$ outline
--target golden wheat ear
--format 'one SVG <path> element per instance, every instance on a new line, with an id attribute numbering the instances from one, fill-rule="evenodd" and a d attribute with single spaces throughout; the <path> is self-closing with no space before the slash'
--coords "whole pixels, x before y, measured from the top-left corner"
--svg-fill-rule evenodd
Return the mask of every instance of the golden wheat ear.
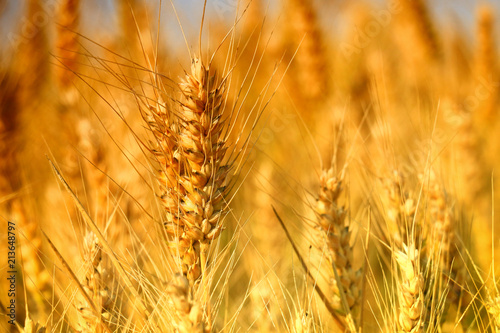
<path id="1" fill-rule="evenodd" d="M 70 278 L 76 285 L 79 292 L 81 296 L 87 304 L 88 308 L 83 307 L 88 311 L 87 316 L 95 318 L 97 324 L 95 326 L 87 325 L 86 320 L 83 325 L 81 321 L 79 324 L 80 328 L 83 332 L 104 332 L 111 333 L 112 331 L 106 323 L 100 308 L 95 302 L 93 295 L 88 293 L 84 285 L 82 285 L 76 275 L 71 268 L 60 252 L 55 246 L 47 235 L 44 232 L 44 235 L 55 254 L 61 262 L 64 269 L 68 274 Z M 100 257 L 99 260 L 94 261 L 100 261 Z"/>
<path id="2" fill-rule="evenodd" d="M 314 283 L 314 290 L 315 290 L 327 309 L 335 323 L 340 330 L 345 331 L 347 327 L 343 320 L 341 315 L 338 314 L 338 309 L 331 301 L 323 291 L 317 283 Z M 308 266 L 302 256 L 296 244 L 288 230 L 285 224 L 279 215 L 274 207 L 272 207 L 274 213 L 285 233 L 287 238 L 290 242 L 294 251 L 298 258 L 301 265 L 305 271 L 307 276 L 313 281 L 317 281 L 316 280 L 311 273 Z"/>
<path id="3" fill-rule="evenodd" d="M 356 318 L 359 313 L 360 307 L 360 302 L 362 298 L 361 291 L 361 286 L 363 274 L 361 269 L 356 270 L 353 266 L 354 262 L 353 251 L 353 245 L 351 245 L 351 232 L 350 219 L 348 216 L 346 208 L 340 204 L 339 198 L 343 190 L 343 179 L 335 177 L 333 168 L 323 171 L 320 177 L 320 188 L 315 210 L 317 221 L 316 225 L 319 232 L 317 242 L 319 245 L 320 250 L 326 248 L 326 256 L 332 269 L 329 273 L 333 282 L 332 289 L 335 295 L 334 304 L 339 312 L 344 314 L 348 326 L 351 331 L 357 331 L 359 324 Z"/>
<path id="4" fill-rule="evenodd" d="M 424 332 L 425 327 L 427 327 L 426 318 L 426 313 L 427 307 L 424 298 L 424 275 L 421 270 L 420 263 L 420 252 L 415 247 L 414 242 L 409 245 L 403 244 L 403 251 L 394 252 L 394 256 L 400 271 L 400 278 L 398 286 L 399 307 L 398 324 L 399 329 L 403 332 Z"/>
<path id="5" fill-rule="evenodd" d="M 82 332 L 87 332 L 106 331 L 105 325 L 110 326 L 115 319 L 113 317 L 113 311 L 114 299 L 111 275 L 110 271 L 106 269 L 102 256 L 101 246 L 97 237 L 91 232 L 85 236 L 83 243 L 83 255 L 84 275 L 80 280 L 83 288 L 87 296 L 91 298 L 93 305 L 89 304 L 86 298 L 82 294 L 77 300 L 77 307 L 79 319 L 78 326 Z M 99 316 L 94 315 L 94 310 L 90 307 L 95 307 Z"/>
<path id="6" fill-rule="evenodd" d="M 211 74 L 199 58 L 193 58 L 191 70 L 180 85 L 181 93 L 178 110 L 166 110 L 161 104 L 150 110 L 148 122 L 157 140 L 157 147 L 152 150 L 161 168 L 158 178 L 163 193 L 161 199 L 167 214 L 165 224 L 167 232 L 171 237 L 170 247 L 177 253 L 182 273 L 192 282 L 198 279 L 206 268 L 206 257 L 210 243 L 218 237 L 223 229 L 222 221 L 228 211 L 227 202 L 229 176 L 231 165 L 227 163 L 225 158 L 227 147 L 224 135 L 225 123 L 222 118 L 224 95 L 224 85 L 219 83 L 216 74 Z"/>

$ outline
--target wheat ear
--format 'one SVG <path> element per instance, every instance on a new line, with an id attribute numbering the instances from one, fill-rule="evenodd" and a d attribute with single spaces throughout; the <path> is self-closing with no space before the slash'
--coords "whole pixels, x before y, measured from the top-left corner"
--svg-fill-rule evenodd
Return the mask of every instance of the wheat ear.
<path id="1" fill-rule="evenodd" d="M 384 191 L 383 202 L 388 231 L 392 237 L 391 239 L 397 248 L 401 248 L 403 243 L 407 242 L 408 238 L 411 233 L 410 226 L 413 224 L 416 212 L 416 206 L 415 201 L 410 193 L 406 191 L 405 187 L 406 181 L 405 176 L 401 173 L 397 171 L 393 171 L 392 176 L 388 177 L 383 180 L 383 187 Z M 418 234 L 417 232 L 412 234 Z"/>
<path id="2" fill-rule="evenodd" d="M 47 65 L 50 63 L 49 52 L 49 45 L 47 33 L 47 24 L 41 24 L 36 26 L 32 37 L 28 39 L 27 43 L 21 43 L 22 51 L 21 49 L 20 64 L 23 68 L 23 73 L 21 81 L 21 96 L 20 100 L 23 106 L 32 106 L 33 101 L 37 100 L 41 97 L 42 87 L 47 87 L 50 66 Z M 37 16 L 46 12 L 44 6 L 44 1 L 38 0 L 28 0 L 26 8 L 26 18 L 28 22 L 38 22 Z"/>
<path id="3" fill-rule="evenodd" d="M 105 268 L 102 259 L 102 250 L 98 238 L 91 232 L 84 237 L 83 250 L 84 276 L 80 282 L 87 296 L 89 296 L 93 304 L 89 304 L 88 299 L 81 294 L 77 300 L 77 307 L 79 318 L 79 329 L 83 332 L 107 332 L 106 328 L 102 325 L 102 319 L 109 323 L 111 319 L 111 312 L 114 300 L 109 289 L 110 281 L 110 274 Z M 97 311 L 102 316 L 96 316 L 93 307 L 95 307 Z"/>
<path id="4" fill-rule="evenodd" d="M 399 327 L 402 332 L 409 332 L 413 333 L 420 332 L 424 332 L 426 307 L 424 301 L 424 278 L 420 266 L 420 255 L 419 250 L 414 247 L 414 242 L 409 245 L 403 244 L 403 251 L 398 250 L 394 253 L 395 259 L 399 267 L 401 274 L 398 286 L 399 292 L 399 304 L 400 308 L 398 321 Z"/>
<path id="5" fill-rule="evenodd" d="M 414 32 L 416 39 L 416 45 L 426 58 L 432 60 L 438 58 L 440 51 L 441 53 L 436 28 L 433 23 L 426 0 L 414 0 L 410 1 L 402 1 L 402 4 L 408 19 L 413 26 Z"/>
<path id="6" fill-rule="evenodd" d="M 324 171 L 320 177 L 320 186 L 319 197 L 316 204 L 317 226 L 320 232 L 320 236 L 326 243 L 326 252 L 328 260 L 332 268 L 331 276 L 333 283 L 333 289 L 336 298 L 334 304 L 339 312 L 344 313 L 348 326 L 352 331 L 356 331 L 355 327 L 356 325 L 355 315 L 359 309 L 361 297 L 361 287 L 362 273 L 361 269 L 357 270 L 353 269 L 353 247 L 350 243 L 351 239 L 351 232 L 345 208 L 339 205 L 338 199 L 342 191 L 342 180 L 335 177 L 332 168 L 327 171 Z"/>
<path id="7" fill-rule="evenodd" d="M 490 6 L 484 5 L 479 8 L 477 19 L 477 40 L 476 63 L 476 73 L 478 82 L 477 85 L 483 85 L 485 80 L 496 82 L 498 79 L 498 70 L 496 37 L 494 33 L 495 29 L 494 22 L 495 20 L 493 10 Z M 481 98 L 481 102 L 478 107 L 478 117 L 482 125 L 488 127 L 495 122 L 498 98 L 498 85 L 492 83 L 489 88 L 489 92 L 485 98 Z"/>
<path id="8" fill-rule="evenodd" d="M 228 192 L 227 182 L 230 165 L 223 162 L 227 148 L 223 132 L 224 123 L 222 119 L 223 85 L 219 85 L 214 74 L 210 74 L 200 59 L 196 58 L 192 60 L 191 71 L 180 85 L 182 93 L 179 110 L 175 113 L 160 105 L 151 112 L 149 123 L 157 139 L 158 146 L 154 153 L 162 168 L 160 172 L 159 181 L 164 192 L 160 198 L 167 212 L 166 231 L 172 238 L 171 247 L 178 253 L 183 273 L 190 281 L 196 280 L 206 268 L 206 257 L 210 243 L 219 236 L 223 228 L 222 219 L 227 212 L 225 198 Z"/>
<path id="9" fill-rule="evenodd" d="M 299 92 L 303 91 L 305 97 L 311 101 L 314 100 L 323 99 L 328 86 L 327 67 L 326 56 L 323 47 L 323 38 L 318 19 L 312 2 L 305 0 L 295 0 L 291 2 L 291 17 L 294 23 L 293 25 L 296 30 L 296 35 L 299 40 L 300 44 L 297 54 L 297 66 L 301 88 Z"/>

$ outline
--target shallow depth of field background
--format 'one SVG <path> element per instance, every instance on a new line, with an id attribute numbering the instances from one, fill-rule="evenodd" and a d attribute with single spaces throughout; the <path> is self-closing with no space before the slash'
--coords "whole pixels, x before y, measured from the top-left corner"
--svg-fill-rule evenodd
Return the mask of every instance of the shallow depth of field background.
<path id="1" fill-rule="evenodd" d="M 316 283 L 333 299 L 331 267 L 325 269 L 325 242 L 318 234 L 318 197 L 321 172 L 329 169 L 344 182 L 342 196 L 334 204 L 345 208 L 353 255 L 353 268 L 364 268 L 364 295 L 359 299 L 363 320 L 356 324 L 365 332 L 396 331 L 401 303 L 396 254 L 403 249 L 391 224 L 401 216 L 412 217 L 402 229 L 422 228 L 418 246 L 422 253 L 438 245 L 431 235 L 437 223 L 446 224 L 443 238 L 453 234 L 451 269 L 461 266 L 460 282 L 442 272 L 425 276 L 439 281 L 443 275 L 447 281 L 425 313 L 438 313 L 432 322 L 413 332 L 498 332 L 500 328 L 498 208 L 500 204 L 498 173 L 500 146 L 500 1 L 396 1 L 209 0 L 201 40 L 201 56 L 218 74 L 227 78 L 224 117 L 234 116 L 228 142 L 242 150 L 236 165 L 229 213 L 213 259 L 218 264 L 210 296 L 215 309 L 213 331 L 298 332 L 336 332 L 338 328 L 314 289 Z M 137 97 L 157 103 L 153 86 L 162 86 L 165 102 L 175 104 L 180 79 L 190 70 L 190 54 L 198 54 L 203 1 L 110 0 L 106 1 L 46 0 L 0 1 L 0 195 L 1 245 L 6 241 L 5 222 L 15 220 L 18 230 L 18 327 L 9 326 L 1 316 L 0 330 L 21 332 L 28 316 L 54 332 L 80 331 L 79 290 L 43 234 L 47 235 L 79 279 L 84 273 L 85 239 L 89 227 L 50 166 L 53 162 L 125 266 L 141 292 L 163 290 L 174 272 L 167 272 L 166 245 L 162 229 L 165 214 L 158 197 L 157 167 L 148 149 L 154 139 L 146 125 Z M 103 264 L 110 265 L 106 277 L 115 331 L 141 331 L 132 324 L 134 297 L 103 254 Z M 1 246 L 0 286 L 4 287 L 6 248 Z M 167 330 L 165 319 L 143 327 L 143 331 Z M 291 244 L 295 244 L 312 273 L 308 277 Z M 279 223 L 273 207 L 291 232 L 289 239 Z M 0 313 L 6 311 L 7 295 L 2 290 Z M 158 310 L 163 301 L 145 297 Z M 60 8 L 76 4 L 79 9 L 65 12 Z"/>

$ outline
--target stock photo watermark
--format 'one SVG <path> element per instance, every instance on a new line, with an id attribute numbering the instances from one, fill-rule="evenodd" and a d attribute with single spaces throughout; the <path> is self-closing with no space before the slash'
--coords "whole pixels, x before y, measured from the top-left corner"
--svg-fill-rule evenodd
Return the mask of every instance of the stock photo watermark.
<path id="1" fill-rule="evenodd" d="M 400 13 L 402 9 L 401 0 L 397 0 L 393 1 L 390 1 L 385 9 L 375 10 L 371 10 L 371 18 L 365 26 L 361 29 L 355 28 L 355 35 L 352 42 L 341 42 L 340 47 L 341 51 L 345 57 L 349 59 L 354 54 L 360 54 L 362 50 L 368 46 L 374 38 L 378 37 L 385 27 L 386 28 L 390 24 L 394 16 Z"/>
<path id="2" fill-rule="evenodd" d="M 61 0 L 42 0 L 40 4 L 41 10 L 34 13 L 29 17 L 23 16 L 20 20 L 20 26 L 17 33 L 11 32 L 7 33 L 7 38 L 10 44 L 15 48 L 19 47 L 21 44 L 25 44 L 34 37 L 51 22 L 56 12 L 56 10 Z"/>
<path id="3" fill-rule="evenodd" d="M 212 2 L 212 5 L 219 19 L 223 20 L 227 15 L 231 15 L 235 13 L 233 12 L 238 8 L 238 4 L 242 1 L 240 0 L 216 0 Z"/>

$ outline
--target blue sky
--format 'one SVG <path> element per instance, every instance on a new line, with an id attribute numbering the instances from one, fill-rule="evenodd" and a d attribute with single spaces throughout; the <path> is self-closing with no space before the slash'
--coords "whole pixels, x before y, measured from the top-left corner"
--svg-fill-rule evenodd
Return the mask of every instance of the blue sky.
<path id="1" fill-rule="evenodd" d="M 432 4 L 433 14 L 443 23 L 458 19 L 470 34 L 473 34 L 475 11 L 476 6 L 483 2 L 487 2 L 495 6 L 497 14 L 497 31 L 500 31 L 500 0 L 481 1 L 477 0 L 437 0 L 427 2 Z M 84 28 L 83 33 L 92 37 L 107 31 L 112 35 L 113 29 L 116 29 L 116 17 L 110 14 L 115 12 L 114 4 L 116 0 L 82 0 L 84 12 Z M 188 37 L 196 39 L 204 0 L 173 0 L 178 12 L 180 20 Z M 22 1 L 14 0 L 7 0 L 6 8 L 0 20 L 0 38 L 6 39 L 9 32 L 15 32 L 22 17 Z M 213 18 L 212 22 L 219 20 L 232 20 L 238 0 L 209 0 L 207 5 L 208 15 Z M 164 29 L 168 30 L 168 38 L 175 43 L 176 36 L 181 36 L 178 20 L 174 17 L 170 0 L 163 0 L 162 10 Z M 158 8 L 159 0 L 141 0 L 147 2 L 154 8 Z M 284 0 L 269 0 L 272 7 L 277 8 Z M 372 0 L 376 5 L 382 8 L 387 0 Z M 41 0 L 45 1 L 59 1 L 57 0 Z M 335 0 L 339 2 L 348 0 Z M 245 4 L 248 0 L 241 2 Z"/>

